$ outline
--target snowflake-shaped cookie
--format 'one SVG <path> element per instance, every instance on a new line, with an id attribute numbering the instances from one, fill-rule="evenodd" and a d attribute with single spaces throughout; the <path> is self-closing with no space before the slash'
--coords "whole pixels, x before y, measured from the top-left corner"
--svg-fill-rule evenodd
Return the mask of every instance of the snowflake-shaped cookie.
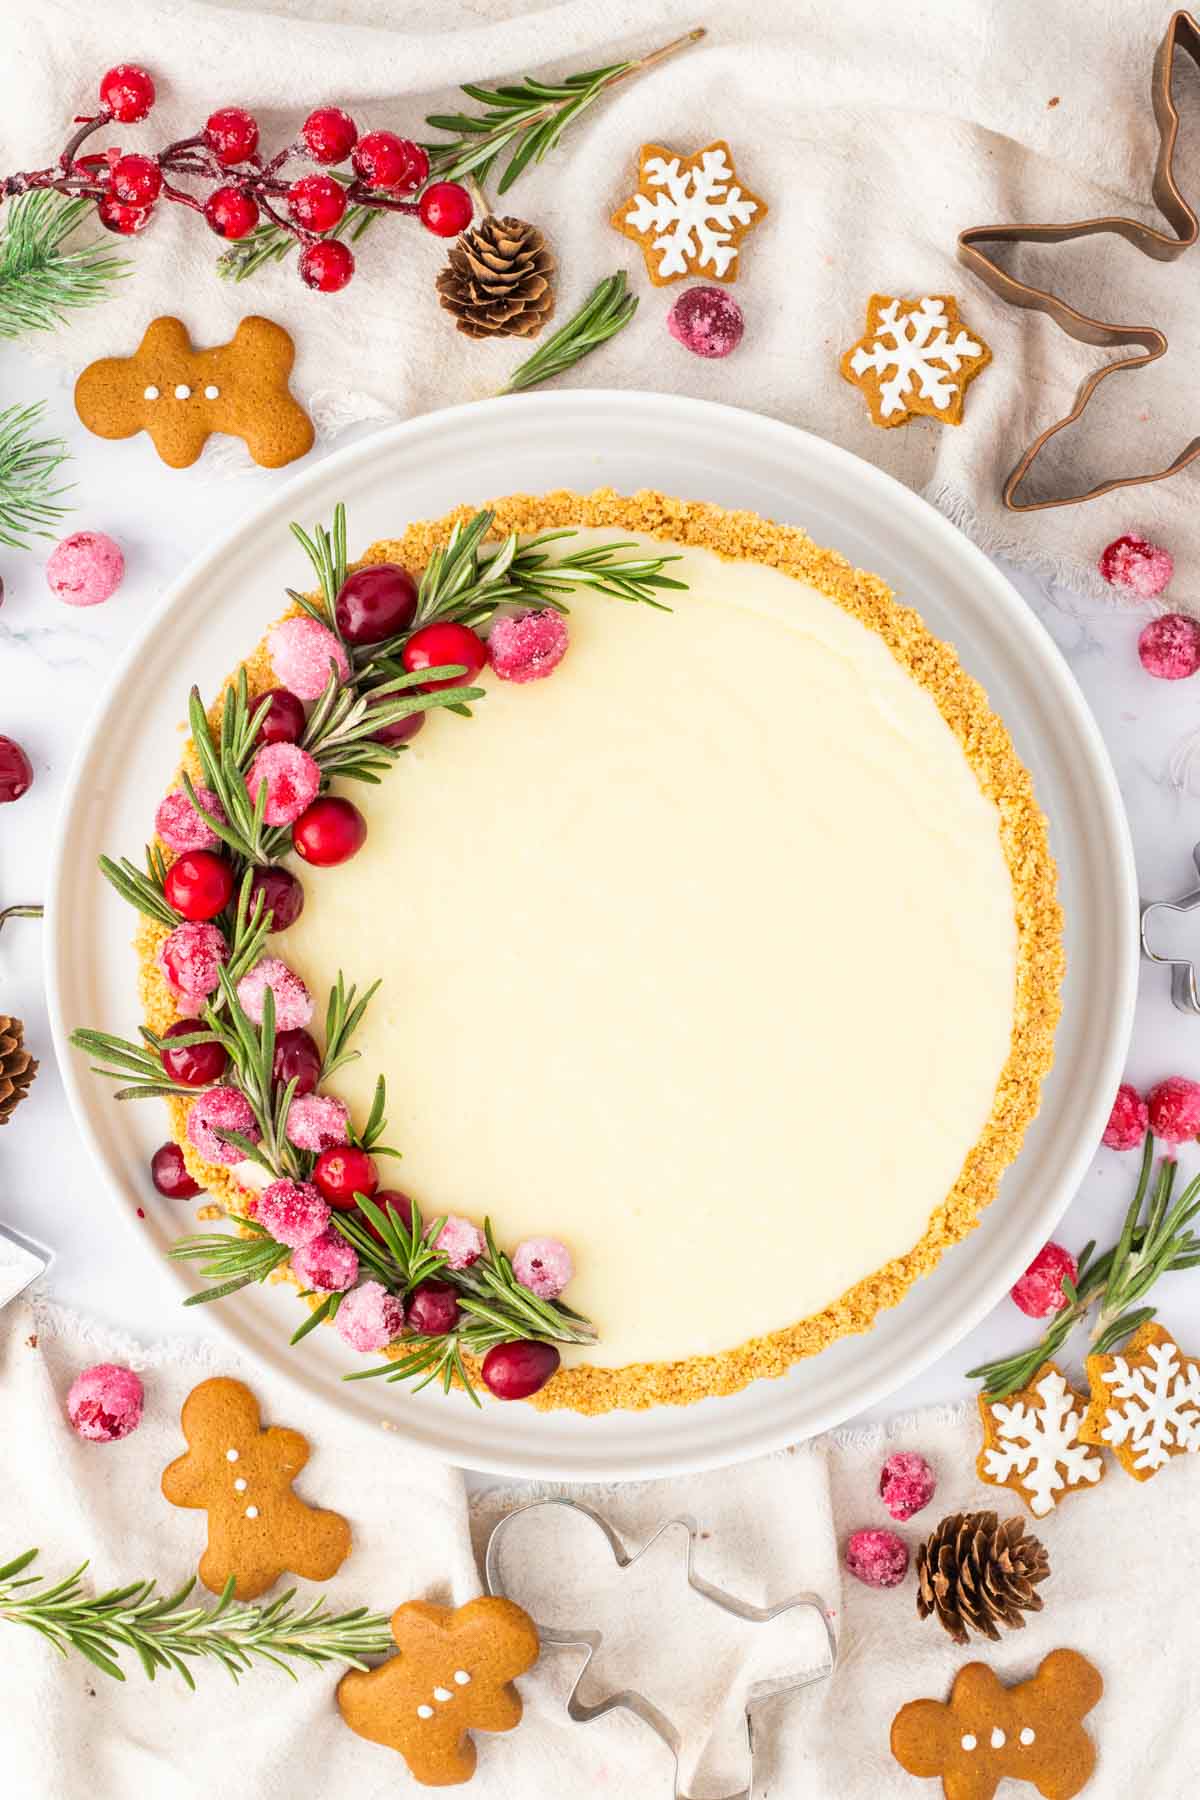
<path id="1" fill-rule="evenodd" d="M 921 414 L 949 424 L 961 424 L 966 387 L 992 358 L 988 346 L 959 322 L 955 298 L 944 294 L 908 299 L 876 294 L 869 300 L 866 331 L 841 357 L 841 375 L 865 394 L 873 423 L 888 429 L 905 423 Z"/>
<path id="2" fill-rule="evenodd" d="M 1023 1499 L 1035 1516 L 1042 1517 L 1054 1509 L 1060 1496 L 1099 1482 L 1105 1472 L 1102 1454 L 1079 1440 L 1088 1402 L 1069 1385 L 1055 1363 L 1043 1364 L 1028 1387 L 1002 1401 L 979 1400 L 985 1439 L 977 1461 L 978 1475 L 987 1484 L 1008 1488 Z"/>
<path id="3" fill-rule="evenodd" d="M 1079 1435 L 1088 1443 L 1110 1447 L 1128 1473 L 1141 1482 L 1152 1478 L 1171 1458 L 1200 1451 L 1200 1364 L 1185 1357 L 1169 1332 L 1151 1320 L 1136 1330 L 1120 1354 L 1090 1356 L 1087 1365 L 1092 1400 Z"/>
<path id="4" fill-rule="evenodd" d="M 612 216 L 612 225 L 642 246 L 649 276 L 654 285 L 667 285 L 685 277 L 703 275 L 716 282 L 732 282 L 738 277 L 741 239 L 767 214 L 766 202 L 738 183 L 732 155 L 726 142 L 718 140 L 689 157 L 679 156 L 660 144 L 648 143 L 640 148 L 638 189 Z"/>

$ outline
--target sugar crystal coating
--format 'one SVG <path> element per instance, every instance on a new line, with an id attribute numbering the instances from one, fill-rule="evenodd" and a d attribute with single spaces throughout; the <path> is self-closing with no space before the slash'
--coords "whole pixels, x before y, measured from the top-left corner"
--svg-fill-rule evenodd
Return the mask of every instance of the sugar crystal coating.
<path id="1" fill-rule="evenodd" d="M 261 1138 L 261 1132 L 249 1102 L 239 1090 L 226 1086 L 218 1086 L 203 1093 L 192 1105 L 187 1116 L 187 1135 L 190 1142 L 206 1161 L 220 1165 L 232 1166 L 244 1160 L 244 1152 L 236 1145 L 227 1143 L 218 1134 L 218 1130 L 235 1132 L 256 1144 Z"/>
<path id="2" fill-rule="evenodd" d="M 1163 615 L 1153 620 L 1143 629 L 1138 641 L 1138 654 L 1143 666 L 1150 675 L 1163 680 L 1177 680 L 1189 678 L 1200 668 L 1200 621 L 1187 615 L 1175 613 Z"/>
<path id="3" fill-rule="evenodd" d="M 381 1351 L 400 1334 L 404 1323 L 404 1307 L 400 1298 L 389 1292 L 379 1281 L 369 1280 L 352 1289 L 341 1302 L 335 1320 L 337 1332 L 351 1348 L 366 1353 Z"/>
<path id="4" fill-rule="evenodd" d="M 699 286 L 688 289 L 680 295 L 668 314 L 667 323 L 671 335 L 686 348 L 698 356 L 708 359 L 724 358 L 739 346 L 744 330 L 744 318 L 741 307 L 732 295 L 714 286 Z"/>
<path id="5" fill-rule="evenodd" d="M 537 1237 L 523 1240 L 512 1254 L 513 1271 L 517 1281 L 538 1297 L 551 1300 L 557 1298 L 573 1278 L 574 1266 L 569 1250 L 561 1241 L 551 1237 Z"/>
<path id="6" fill-rule="evenodd" d="M 879 1479 L 879 1492 L 886 1510 L 896 1521 L 906 1521 L 930 1502 L 936 1487 L 936 1477 L 933 1469 L 926 1459 L 917 1452 L 895 1452 L 884 1462 Z"/>
<path id="7" fill-rule="evenodd" d="M 328 1229 L 330 1218 L 330 1207 L 313 1184 L 282 1179 L 272 1183 L 259 1195 L 255 1217 L 275 1241 L 297 1249 L 316 1238 Z"/>
<path id="8" fill-rule="evenodd" d="M 448 1266 L 453 1269 L 463 1269 L 477 1261 L 487 1245 L 483 1233 L 472 1221 L 454 1214 L 448 1216 L 436 1240 L 435 1248 L 446 1256 Z"/>
<path id="9" fill-rule="evenodd" d="M 179 854 L 215 847 L 221 840 L 196 810 L 184 789 L 180 787 L 172 790 L 161 802 L 155 813 L 155 830 L 160 839 L 173 851 Z M 210 789 L 199 785 L 194 790 L 201 805 L 210 813 L 224 823 L 226 816 L 218 796 Z"/>
<path id="10" fill-rule="evenodd" d="M 349 1136 L 349 1110 L 343 1102 L 331 1096 L 311 1094 L 294 1099 L 288 1113 L 286 1132 L 288 1139 L 298 1148 L 316 1153 L 346 1143 Z"/>
<path id="11" fill-rule="evenodd" d="M 1146 1101 L 1131 1084 L 1123 1083 L 1118 1089 L 1109 1120 L 1101 1139 L 1106 1147 L 1123 1151 L 1139 1147 L 1143 1143 L 1149 1124 L 1149 1115 Z"/>
<path id="12" fill-rule="evenodd" d="M 1172 578 L 1174 567 L 1171 553 L 1137 533 L 1128 533 L 1119 537 L 1106 546 L 1098 560 L 1098 569 L 1103 579 L 1112 585 L 1130 590 L 1138 599 L 1153 599 L 1163 592 Z"/>
<path id="13" fill-rule="evenodd" d="M 1150 1131 L 1174 1146 L 1196 1136 L 1200 1131 L 1200 1082 L 1175 1075 L 1161 1082 L 1146 1096 Z"/>
<path id="14" fill-rule="evenodd" d="M 131 1369 L 112 1363 L 100 1363 L 84 1369 L 73 1381 L 67 1396 L 67 1412 L 71 1425 L 78 1435 L 93 1442 L 109 1443 L 128 1436 L 140 1423 L 143 1406 L 143 1387 L 139 1378 Z"/>
<path id="15" fill-rule="evenodd" d="M 515 617 L 496 618 L 488 638 L 488 654 L 491 667 L 500 679 L 520 684 L 547 677 L 554 671 L 566 653 L 569 639 L 566 621 L 552 608 Z"/>
<path id="16" fill-rule="evenodd" d="M 354 1285 L 358 1272 L 358 1258 L 352 1246 L 335 1230 L 329 1230 L 294 1251 L 290 1261 L 292 1270 L 303 1286 L 322 1292 L 342 1292 Z"/>
<path id="17" fill-rule="evenodd" d="M 277 957 L 265 956 L 259 959 L 237 984 L 237 996 L 244 1010 L 254 1023 L 262 1024 L 264 994 L 269 987 L 274 997 L 276 1031 L 304 1028 L 311 1021 L 314 1002 L 304 982 L 287 964 Z"/>
<path id="18" fill-rule="evenodd" d="M 903 1540 L 896 1533 L 883 1529 L 865 1529 L 852 1534 L 846 1545 L 846 1565 L 849 1572 L 866 1585 L 875 1588 L 889 1588 L 897 1585 L 903 1580 L 908 1568 L 909 1552 Z"/>
<path id="19" fill-rule="evenodd" d="M 46 564 L 46 579 L 52 593 L 66 604 L 83 607 L 101 604 L 115 592 L 123 577 L 125 564 L 122 551 L 112 538 L 103 533 L 80 531 L 67 536 L 57 544 Z"/>
<path id="20" fill-rule="evenodd" d="M 265 782 L 267 791 L 264 816 L 267 826 L 291 825 L 304 811 L 319 792 L 321 777 L 319 765 L 309 753 L 292 743 L 280 742 L 264 746 L 255 756 L 247 776 L 247 789 L 252 802 L 256 802 L 260 786 Z"/>
<path id="21" fill-rule="evenodd" d="M 1065 1275 L 1073 1284 L 1079 1275 L 1075 1257 L 1063 1246 L 1050 1242 L 1041 1249 L 1011 1290 L 1011 1298 L 1021 1311 L 1032 1318 L 1045 1318 L 1069 1305 L 1069 1300 L 1061 1285 Z"/>
<path id="22" fill-rule="evenodd" d="M 180 1002 L 181 1010 L 193 1014 L 198 1012 L 202 1001 L 219 986 L 218 970 L 228 959 L 228 945 L 219 928 L 211 923 L 185 922 L 172 931 L 158 949 L 156 960 L 171 993 Z"/>
<path id="23" fill-rule="evenodd" d="M 331 660 L 335 663 L 341 680 L 347 680 L 350 671 L 347 654 L 340 641 L 330 629 L 311 617 L 305 615 L 286 618 L 270 630 L 267 642 L 272 667 L 279 682 L 302 700 L 317 699 L 328 684 Z"/>

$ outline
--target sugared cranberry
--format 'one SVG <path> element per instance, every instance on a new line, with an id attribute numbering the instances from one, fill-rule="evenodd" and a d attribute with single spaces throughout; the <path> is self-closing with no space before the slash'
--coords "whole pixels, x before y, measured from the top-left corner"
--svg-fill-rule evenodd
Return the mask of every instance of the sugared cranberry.
<path id="1" fill-rule="evenodd" d="M 7 736 L 0 736 L 0 804 L 12 802 L 21 798 L 32 784 L 33 774 L 30 762 L 20 745 L 13 739 Z"/>
<path id="2" fill-rule="evenodd" d="M 393 721 L 371 734 L 373 741 L 392 746 L 411 741 L 424 726 L 427 716 L 426 711 L 416 711 Z M 368 706 L 376 707 L 384 705 L 401 697 L 397 692 L 379 694 L 367 693 Z"/>
<path id="3" fill-rule="evenodd" d="M 115 199 L 124 203 L 139 206 L 151 205 L 158 197 L 162 186 L 162 177 L 158 164 L 151 158 L 141 154 L 132 153 L 123 155 L 111 166 L 110 189 Z"/>
<path id="4" fill-rule="evenodd" d="M 163 1144 L 154 1154 L 151 1160 L 152 1180 L 157 1190 L 166 1197 L 174 1199 L 187 1199 L 203 1191 L 187 1170 L 180 1146 L 172 1141 Z"/>
<path id="5" fill-rule="evenodd" d="M 110 194 L 105 194 L 97 202 L 97 215 L 101 224 L 107 229 L 118 235 L 133 235 L 143 230 L 150 220 L 153 210 L 151 206 L 132 206 L 121 203 Z"/>
<path id="6" fill-rule="evenodd" d="M 413 192 L 426 181 L 429 171 L 428 156 L 421 146 L 386 130 L 369 132 L 359 140 L 353 152 L 352 161 L 355 172 L 364 183 L 375 188 Z"/>
<path id="7" fill-rule="evenodd" d="M 455 236 L 465 230 L 471 219 L 473 210 L 470 195 L 464 187 L 454 182 L 440 182 L 427 187 L 420 196 L 419 211 L 422 222 L 428 230 L 441 237 Z"/>
<path id="8" fill-rule="evenodd" d="M 358 139 L 357 128 L 352 118 L 341 108 L 330 106 L 316 109 L 309 115 L 301 129 L 301 140 L 314 161 L 324 165 L 332 165 L 344 160 L 350 153 Z"/>
<path id="9" fill-rule="evenodd" d="M 1145 1100 L 1130 1083 L 1122 1083 L 1118 1089 L 1109 1120 L 1102 1137 L 1102 1143 L 1107 1147 L 1123 1151 L 1139 1147 L 1143 1144 L 1149 1124 L 1148 1108 Z"/>
<path id="10" fill-rule="evenodd" d="M 404 647 L 402 654 L 403 667 L 410 673 L 441 666 L 460 665 L 466 670 L 463 675 L 428 682 L 424 685 L 427 691 L 454 686 L 471 681 L 483 667 L 487 658 L 487 644 L 474 632 L 459 623 L 442 622 L 425 626 L 413 634 Z"/>
<path id="11" fill-rule="evenodd" d="M 324 795 L 315 800 L 297 820 L 292 831 L 293 847 L 305 861 L 316 867 L 335 866 L 348 860 L 362 847 L 367 835 L 366 821 L 353 803 L 339 796 Z"/>
<path id="12" fill-rule="evenodd" d="M 297 1097 L 313 1094 L 319 1081 L 322 1061 L 318 1046 L 307 1030 L 297 1027 L 276 1033 L 272 1075 L 273 1083 L 280 1088 L 285 1088 L 294 1078 L 297 1083 L 295 1092 Z"/>
<path id="13" fill-rule="evenodd" d="M 333 293 L 342 290 L 352 278 L 355 270 L 355 259 L 348 246 L 337 240 L 323 240 L 307 245 L 299 259 L 299 273 L 306 286 L 318 292 Z"/>
<path id="14" fill-rule="evenodd" d="M 300 917 L 304 904 L 304 891 L 301 883 L 290 871 L 274 865 L 255 870 L 251 883 L 249 901 L 252 912 L 257 894 L 262 892 L 264 900 L 264 908 L 272 914 L 271 933 L 286 931 Z"/>
<path id="15" fill-rule="evenodd" d="M 417 584 L 408 571 L 398 564 L 383 563 L 362 568 L 349 575 L 338 592 L 335 604 L 335 616 L 338 628 L 344 640 L 355 645 L 375 644 L 406 630 L 415 616 L 418 600 Z"/>
<path id="16" fill-rule="evenodd" d="M 343 1145 L 323 1150 L 317 1158 L 311 1178 L 329 1204 L 337 1210 L 354 1210 L 356 1192 L 372 1197 L 378 1187 L 378 1175 L 375 1163 L 366 1151 L 352 1145 Z"/>
<path id="17" fill-rule="evenodd" d="M 246 160 L 253 155 L 259 141 L 259 128 L 253 116 L 241 107 L 229 106 L 214 111 L 207 120 L 202 134 L 205 145 L 223 166 L 230 166 Z"/>
<path id="18" fill-rule="evenodd" d="M 225 858 L 210 850 L 183 853 L 168 870 L 163 884 L 166 901 L 188 921 L 201 922 L 213 919 L 227 906 L 233 893 L 234 873 L 231 865 Z"/>
<path id="19" fill-rule="evenodd" d="M 112 118 L 121 123 L 137 123 L 148 115 L 155 101 L 155 86 L 148 72 L 136 65 L 120 64 L 108 70 L 100 81 L 100 100 Z"/>
<path id="20" fill-rule="evenodd" d="M 1062 1284 L 1065 1277 L 1074 1284 L 1078 1276 L 1077 1260 L 1066 1248 L 1050 1241 L 1041 1249 L 1010 1291 L 1010 1296 L 1016 1306 L 1029 1317 L 1044 1318 L 1067 1307 L 1070 1302 Z"/>
<path id="21" fill-rule="evenodd" d="M 252 710 L 257 711 L 264 701 L 269 705 L 255 738 L 256 745 L 267 745 L 281 742 L 294 743 L 299 741 L 305 729 L 306 717 L 303 702 L 287 688 L 277 686 L 258 698 Z"/>
<path id="22" fill-rule="evenodd" d="M 219 1081 L 228 1064 L 228 1055 L 223 1046 L 215 1041 L 162 1049 L 161 1059 L 164 1070 L 172 1080 L 191 1087 L 204 1087 Z M 162 1036 L 169 1039 L 195 1034 L 199 1027 L 195 1019 L 181 1019 L 172 1024 Z"/>
<path id="23" fill-rule="evenodd" d="M 420 1335 L 439 1336 L 453 1331 L 458 1324 L 460 1313 L 456 1291 L 450 1284 L 436 1280 L 429 1280 L 419 1284 L 413 1291 L 408 1303 L 407 1322 L 410 1329 Z"/>
<path id="24" fill-rule="evenodd" d="M 412 1200 L 405 1194 L 397 1190 L 380 1189 L 372 1197 L 376 1206 L 388 1216 L 395 1215 L 398 1222 L 402 1224 L 406 1231 L 412 1228 Z M 381 1243 L 384 1241 L 382 1235 L 374 1224 L 367 1222 L 367 1229 L 374 1238 Z"/>
<path id="25" fill-rule="evenodd" d="M 482 1380 L 493 1395 L 502 1400 L 517 1400 L 527 1398 L 541 1389 L 559 1369 L 561 1358 L 556 1346 L 534 1340 L 522 1340 L 495 1346 L 485 1356 L 481 1370 Z"/>
<path id="26" fill-rule="evenodd" d="M 906 1544 L 896 1533 L 883 1529 L 865 1529 L 852 1534 L 846 1542 L 845 1560 L 848 1571 L 867 1586 L 881 1590 L 895 1586 L 903 1580 L 909 1565 L 909 1552 Z"/>
<path id="27" fill-rule="evenodd" d="M 305 229 L 316 232 L 327 232 L 339 223 L 346 209 L 346 192 L 342 185 L 330 176 L 314 174 L 299 178 L 289 186 L 287 193 L 287 206 L 292 218 Z"/>
<path id="28" fill-rule="evenodd" d="M 204 218 L 214 233 L 227 240 L 238 240 L 249 234 L 257 225 L 259 218 L 259 207 L 253 197 L 235 186 L 228 185 L 216 189 L 210 194 L 203 207 Z"/>
<path id="29" fill-rule="evenodd" d="M 1150 1131 L 1173 1147 L 1188 1139 L 1200 1137 L 1200 1082 L 1185 1077 L 1173 1076 L 1157 1084 L 1146 1096 Z"/>

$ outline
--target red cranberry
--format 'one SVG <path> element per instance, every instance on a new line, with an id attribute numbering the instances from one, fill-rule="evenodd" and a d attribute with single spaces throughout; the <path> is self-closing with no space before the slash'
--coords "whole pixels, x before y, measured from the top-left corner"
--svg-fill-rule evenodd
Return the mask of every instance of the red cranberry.
<path id="1" fill-rule="evenodd" d="M 309 115 L 301 129 L 301 140 L 314 161 L 324 165 L 331 165 L 343 161 L 356 144 L 358 136 L 357 128 L 352 118 L 341 108 L 331 106 L 316 109 Z"/>
<path id="2" fill-rule="evenodd" d="M 231 106 L 215 110 L 207 120 L 202 134 L 205 145 L 223 166 L 229 166 L 247 160 L 256 150 L 259 138 L 259 128 L 253 116 L 242 108 Z"/>
<path id="3" fill-rule="evenodd" d="M 397 1190 L 380 1189 L 372 1197 L 377 1207 L 387 1215 L 394 1214 L 406 1230 L 410 1230 L 412 1223 L 412 1201 L 407 1195 Z M 367 1229 L 374 1238 L 381 1243 L 384 1241 L 382 1235 L 374 1224 L 367 1222 Z"/>
<path id="4" fill-rule="evenodd" d="M 295 923 L 303 910 L 304 894 L 302 883 L 289 871 L 275 865 L 256 870 L 252 878 L 249 899 L 251 913 L 257 896 L 261 892 L 264 897 L 264 909 L 272 913 L 271 933 L 278 933 L 286 930 Z"/>
<path id="5" fill-rule="evenodd" d="M 353 152 L 352 160 L 355 173 L 367 185 L 381 189 L 398 189 L 402 192 L 414 192 L 426 181 L 429 171 L 428 156 L 421 146 L 386 130 L 369 132 L 360 139 Z"/>
<path id="6" fill-rule="evenodd" d="M 339 632 L 346 641 L 356 645 L 377 643 L 406 630 L 415 616 L 418 600 L 417 584 L 407 570 L 395 563 L 383 563 L 362 568 L 349 575 L 339 590 L 335 605 L 335 618 Z"/>
<path id="7" fill-rule="evenodd" d="M 97 216 L 105 228 L 119 235 L 133 235 L 143 230 L 150 220 L 153 208 L 149 206 L 133 206 L 124 204 L 114 199 L 111 194 L 105 194 L 97 202 Z"/>
<path id="8" fill-rule="evenodd" d="M 427 716 L 426 711 L 418 711 L 396 720 L 371 734 L 373 741 L 392 746 L 411 741 L 424 726 Z M 368 692 L 367 701 L 369 706 L 381 706 L 402 696 L 396 693 L 372 695 Z"/>
<path id="9" fill-rule="evenodd" d="M 346 209 L 346 192 L 342 185 L 330 176 L 314 174 L 302 177 L 291 184 L 287 192 L 287 205 L 292 218 L 305 229 L 317 232 L 327 232 L 339 223 Z"/>
<path id="10" fill-rule="evenodd" d="M 255 200 L 236 186 L 228 185 L 213 190 L 203 206 L 203 214 L 212 231 L 226 240 L 238 240 L 249 234 L 257 225 L 259 218 L 259 208 Z"/>
<path id="11" fill-rule="evenodd" d="M 162 177 L 158 164 L 150 157 L 139 154 L 127 154 L 121 156 L 112 167 L 110 179 L 111 194 L 120 202 L 138 206 L 150 205 L 158 198 L 162 185 Z"/>
<path id="12" fill-rule="evenodd" d="M 406 1323 L 409 1329 L 421 1335 L 439 1336 L 453 1331 L 459 1322 L 460 1312 L 455 1289 L 448 1283 L 432 1279 L 421 1283 L 414 1289 L 407 1304 Z"/>
<path id="13" fill-rule="evenodd" d="M 421 195 L 419 202 L 419 211 L 422 222 L 428 230 L 441 237 L 455 236 L 465 230 L 471 219 L 473 210 L 470 195 L 464 187 L 454 182 L 439 182 L 427 187 Z"/>
<path id="14" fill-rule="evenodd" d="M 201 1192 L 200 1186 L 188 1173 L 180 1147 L 175 1142 L 166 1142 L 156 1151 L 151 1160 L 152 1179 L 157 1190 L 166 1197 L 176 1199 L 187 1199 Z"/>
<path id="15" fill-rule="evenodd" d="M 352 1145 L 342 1145 L 323 1150 L 317 1157 L 311 1179 L 332 1208 L 348 1212 L 354 1209 L 356 1192 L 372 1197 L 378 1187 L 378 1175 L 375 1163 L 366 1151 Z"/>
<path id="16" fill-rule="evenodd" d="M 27 756 L 19 744 L 10 737 L 0 735 L 0 804 L 12 802 L 21 798 L 33 782 L 33 771 Z"/>
<path id="17" fill-rule="evenodd" d="M 291 1028 L 276 1033 L 272 1075 L 273 1084 L 284 1089 L 293 1078 L 297 1083 L 295 1092 L 297 1097 L 311 1094 L 317 1087 L 321 1069 L 321 1056 L 316 1042 L 308 1032 L 301 1028 Z"/>
<path id="18" fill-rule="evenodd" d="M 355 260 L 348 246 L 337 240 L 324 240 L 306 246 L 299 259 L 299 271 L 301 278 L 308 287 L 319 292 L 330 293 L 339 291 L 346 286 L 354 274 Z"/>
<path id="19" fill-rule="evenodd" d="M 403 667 L 410 673 L 437 666 L 464 665 L 464 676 L 449 677 L 423 684 L 427 691 L 454 686 L 470 681 L 483 667 L 487 658 L 486 644 L 477 634 L 461 624 L 442 622 L 428 625 L 415 632 L 405 645 L 402 654 Z"/>
<path id="20" fill-rule="evenodd" d="M 349 860 L 361 848 L 367 837 L 367 823 L 353 803 L 339 796 L 324 795 L 315 799 L 295 823 L 292 830 L 293 847 L 305 861 L 316 867 L 334 866 Z"/>
<path id="21" fill-rule="evenodd" d="M 265 700 L 269 705 L 255 738 L 257 746 L 282 742 L 293 743 L 300 741 L 305 728 L 306 716 L 303 704 L 295 694 L 283 687 L 269 690 L 255 701 L 252 710 L 257 710 Z"/>
<path id="22" fill-rule="evenodd" d="M 222 856 L 210 850 L 183 853 L 168 869 L 164 882 L 164 893 L 168 903 L 188 921 L 199 922 L 211 920 L 228 905 L 234 889 L 234 874 L 231 864 Z"/>
<path id="23" fill-rule="evenodd" d="M 164 1070 L 172 1080 L 191 1087 L 204 1087 L 219 1081 L 228 1063 L 228 1054 L 220 1043 L 212 1041 L 193 1045 L 162 1049 L 161 1059 Z M 202 1028 L 195 1019 L 181 1019 L 169 1027 L 163 1037 L 173 1038 L 192 1034 Z"/>
<path id="24" fill-rule="evenodd" d="M 154 83 L 148 72 L 136 65 L 120 64 L 108 70 L 100 80 L 100 101 L 114 119 L 122 123 L 135 123 L 145 118 L 153 106 L 156 97 Z"/>
<path id="25" fill-rule="evenodd" d="M 523 1340 L 498 1345 L 489 1351 L 483 1361 L 481 1372 L 483 1382 L 496 1397 L 503 1400 L 517 1400 L 529 1397 L 544 1386 L 560 1367 L 560 1353 L 555 1346 L 534 1340 Z"/>

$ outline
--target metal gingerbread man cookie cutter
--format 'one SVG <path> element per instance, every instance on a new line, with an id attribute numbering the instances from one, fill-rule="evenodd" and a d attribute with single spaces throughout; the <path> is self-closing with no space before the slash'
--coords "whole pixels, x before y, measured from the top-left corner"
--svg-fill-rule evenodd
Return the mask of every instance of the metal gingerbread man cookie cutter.
<path id="1" fill-rule="evenodd" d="M 1187 914 L 1200 907 L 1200 885 L 1173 902 L 1161 901 L 1143 902 L 1140 929 L 1142 952 L 1148 960 L 1169 966 L 1171 970 L 1171 997 L 1178 1010 L 1193 1015 L 1200 1014 L 1200 986 L 1198 982 L 1196 962 L 1191 958 L 1161 954 L 1152 947 L 1151 938 L 1156 917 L 1161 913 Z M 1200 842 L 1193 849 L 1193 861 L 1200 875 Z M 1197 940 L 1200 944 L 1200 921 L 1197 921 Z"/>
<path id="2" fill-rule="evenodd" d="M 563 1497 L 533 1501 L 503 1516 L 492 1529 L 485 1552 L 484 1579 L 488 1594 L 506 1596 L 500 1572 L 502 1540 L 513 1522 L 534 1511 L 550 1507 L 565 1507 L 590 1519 L 606 1538 L 618 1570 L 625 1570 L 648 1554 L 667 1534 L 682 1529 L 687 1533 L 686 1578 L 691 1588 L 710 1603 L 743 1622 L 765 1625 L 789 1612 L 804 1609 L 817 1613 L 824 1631 L 827 1660 L 802 1673 L 756 1683 L 748 1690 L 745 1713 L 747 1783 L 721 1800 L 753 1800 L 756 1710 L 767 1701 L 832 1678 L 837 1663 L 837 1640 L 824 1603 L 816 1593 L 802 1592 L 768 1608 L 758 1607 L 710 1583 L 697 1574 L 694 1565 L 699 1530 L 695 1520 L 685 1515 L 667 1520 L 632 1554 L 605 1516 L 579 1501 Z M 579 1698 L 579 1690 L 604 1641 L 603 1632 L 594 1629 L 549 1627 L 536 1624 L 542 1644 L 587 1648 L 587 1653 L 567 1700 L 567 1715 L 576 1722 L 589 1722 L 619 1708 L 630 1712 L 650 1727 L 672 1752 L 675 1770 L 673 1786 L 675 1800 L 689 1800 L 680 1787 L 682 1736 L 673 1723 L 647 1695 L 626 1687 L 590 1705 Z"/>

